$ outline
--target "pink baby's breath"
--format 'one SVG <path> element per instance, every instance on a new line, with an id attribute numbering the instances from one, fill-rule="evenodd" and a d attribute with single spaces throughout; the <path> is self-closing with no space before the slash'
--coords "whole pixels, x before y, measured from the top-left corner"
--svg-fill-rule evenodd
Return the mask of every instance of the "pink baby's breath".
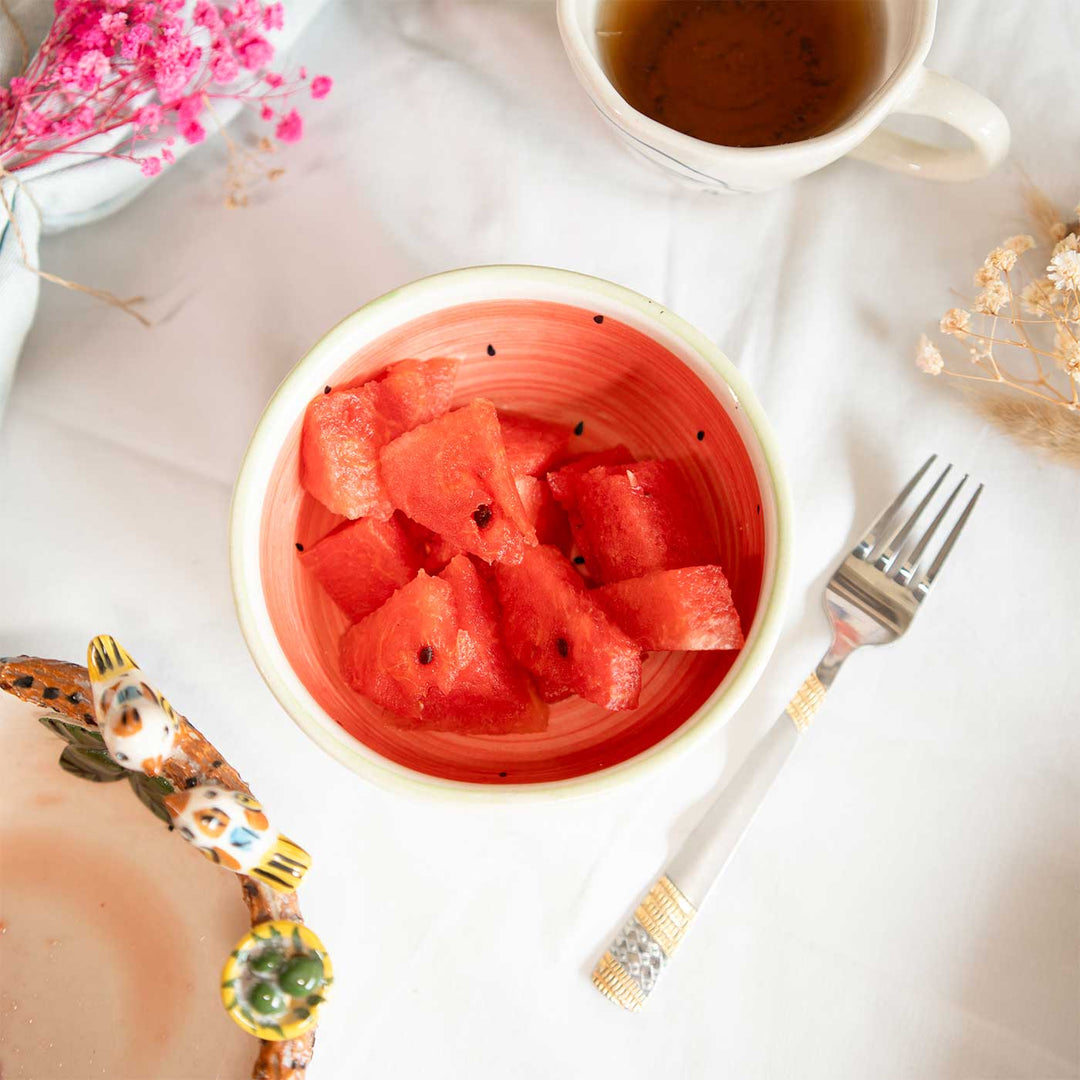
<path id="1" fill-rule="evenodd" d="M 157 140 L 158 152 L 134 154 L 137 147 L 170 126 L 187 143 L 201 142 L 206 136 L 205 113 L 211 102 L 232 100 L 276 123 L 275 133 L 281 142 L 296 142 L 303 134 L 303 120 L 286 102 L 308 78 L 304 68 L 291 78 L 270 69 L 275 49 L 267 35 L 283 28 L 285 7 L 276 0 L 196 0 L 189 12 L 183 0 L 54 0 L 55 19 L 42 45 L 24 71 L 0 88 L 0 166 L 10 174 L 58 154 L 79 153 L 83 141 L 114 131 L 124 135 L 105 155 L 134 162 L 149 177 L 175 160 L 171 138 Z M 325 97 L 333 83 L 322 75 L 310 84 L 313 99 Z"/>
<path id="2" fill-rule="evenodd" d="M 302 118 L 294 108 L 280 120 L 275 130 L 276 137 L 282 142 L 290 143 L 298 141 L 302 138 L 303 130 Z"/>

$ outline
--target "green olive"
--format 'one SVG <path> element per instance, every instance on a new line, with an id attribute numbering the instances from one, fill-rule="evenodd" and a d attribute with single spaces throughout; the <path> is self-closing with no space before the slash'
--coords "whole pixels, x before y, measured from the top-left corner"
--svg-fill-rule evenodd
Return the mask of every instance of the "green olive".
<path id="1" fill-rule="evenodd" d="M 311 992 L 322 984 L 324 973 L 322 961 L 317 956 L 298 956 L 289 961 L 280 973 L 279 984 L 284 991 L 294 997 L 302 996 Z"/>
<path id="2" fill-rule="evenodd" d="M 254 1012 L 260 1015 L 267 1016 L 281 1012 L 285 1004 L 283 997 L 276 987 L 270 982 L 262 981 L 254 985 L 249 995 L 249 1003 Z"/>
<path id="3" fill-rule="evenodd" d="M 251 971 L 260 975 L 268 975 L 278 971 L 284 962 L 284 957 L 282 953 L 275 950 L 266 950 L 255 956 L 248 962 L 248 966 Z"/>

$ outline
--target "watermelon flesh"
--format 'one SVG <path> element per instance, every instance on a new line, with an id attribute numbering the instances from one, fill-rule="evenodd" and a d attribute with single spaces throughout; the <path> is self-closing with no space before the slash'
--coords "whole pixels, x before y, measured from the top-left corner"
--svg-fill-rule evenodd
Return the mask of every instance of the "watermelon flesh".
<path id="1" fill-rule="evenodd" d="M 393 510 L 379 473 L 378 449 L 401 434 L 440 415 L 448 409 L 459 364 L 457 360 L 434 359 L 426 361 L 406 360 L 390 366 L 382 375 L 359 386 L 341 389 L 320 395 L 308 405 L 302 429 L 300 459 L 301 482 L 305 490 L 335 513 L 351 519 L 367 516 L 388 520 Z"/>
<path id="2" fill-rule="evenodd" d="M 562 553 L 549 545 L 526 550 L 519 565 L 498 564 L 494 570 L 503 617 L 503 632 L 512 656 L 533 675 L 544 701 L 558 701 L 574 693 L 609 710 L 631 709 L 637 706 L 641 685 L 641 648 L 613 624 L 591 597 L 573 566 Z"/>
<path id="3" fill-rule="evenodd" d="M 526 515 L 509 466 L 494 405 L 477 398 L 472 403 L 418 427 L 389 443 L 380 452 L 381 473 L 393 505 L 413 520 L 438 534 L 457 551 L 473 553 L 488 562 L 519 562 L 526 547 L 536 544 L 535 530 Z"/>
<path id="4" fill-rule="evenodd" d="M 556 471 L 548 473 L 547 480 L 554 496 L 570 514 L 576 509 L 577 482 L 584 473 L 596 467 L 629 463 L 635 459 L 626 446 L 619 444 L 609 449 L 585 454 L 564 465 Z"/>
<path id="5" fill-rule="evenodd" d="M 457 555 L 438 576 L 451 585 L 458 619 L 459 672 L 446 698 L 429 702 L 424 714 L 424 727 L 467 734 L 509 734 L 538 732 L 547 729 L 548 708 L 536 695 L 528 674 L 513 661 L 503 640 L 497 606 L 491 591 L 469 556 Z"/>
<path id="6" fill-rule="evenodd" d="M 422 720 L 427 701 L 439 701 L 448 695 L 459 673 L 458 624 L 452 586 L 445 580 L 431 577 L 421 570 L 413 580 L 393 594 L 382 606 L 349 629 L 342 637 L 340 658 L 342 674 L 351 687 L 375 703 L 406 719 Z"/>
<path id="7" fill-rule="evenodd" d="M 300 555 L 301 561 L 350 620 L 356 622 L 378 608 L 399 588 L 413 579 L 421 564 L 421 556 L 407 535 L 399 514 L 386 521 L 364 518 L 342 524 Z"/>
<path id="8" fill-rule="evenodd" d="M 644 649 L 652 651 L 700 651 L 741 649 L 744 643 L 743 633 L 727 579 L 719 566 L 709 565 L 661 571 L 603 586 L 591 594 L 612 620 Z"/>
<path id="9" fill-rule="evenodd" d="M 679 467 L 673 461 L 645 461 L 622 465 L 598 466 L 574 478 L 569 520 L 575 540 L 584 556 L 591 575 L 606 583 L 640 577 L 656 571 L 718 562 L 717 548 L 701 526 L 701 513 L 692 492 Z"/>
<path id="10" fill-rule="evenodd" d="M 566 455 L 570 434 L 569 428 L 517 413 L 500 411 L 498 415 L 503 439 L 512 473 L 518 478 L 526 476 L 541 476 L 554 467 L 556 463 Z"/>
<path id="11" fill-rule="evenodd" d="M 564 551 L 570 550 L 571 536 L 566 514 L 555 500 L 546 481 L 532 476 L 523 476 L 516 479 L 515 483 L 526 515 L 536 532 L 538 543 L 557 547 Z"/>

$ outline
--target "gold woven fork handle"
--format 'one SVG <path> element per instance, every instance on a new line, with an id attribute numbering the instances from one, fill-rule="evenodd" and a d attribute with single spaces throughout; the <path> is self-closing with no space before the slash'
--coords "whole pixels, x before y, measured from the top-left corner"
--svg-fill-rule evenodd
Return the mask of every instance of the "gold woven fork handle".
<path id="1" fill-rule="evenodd" d="M 826 695 L 826 689 L 816 672 L 811 672 L 787 705 L 785 711 L 800 733 L 805 732 L 823 703 Z"/>

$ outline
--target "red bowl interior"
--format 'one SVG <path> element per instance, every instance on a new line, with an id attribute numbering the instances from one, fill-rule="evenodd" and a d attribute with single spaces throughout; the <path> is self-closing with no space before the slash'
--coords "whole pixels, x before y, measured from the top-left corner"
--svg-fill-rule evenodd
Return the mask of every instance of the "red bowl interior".
<path id="1" fill-rule="evenodd" d="M 462 360 L 454 405 L 482 395 L 499 405 L 572 426 L 584 421 L 583 434 L 575 440 L 582 452 L 624 442 L 638 458 L 673 458 L 683 467 L 698 496 L 699 526 L 716 536 L 745 632 L 749 633 L 758 609 L 762 582 L 765 534 L 758 482 L 746 447 L 722 404 L 696 374 L 662 345 L 609 315 L 597 322 L 592 310 L 547 301 L 499 300 L 463 304 L 418 317 L 369 343 L 347 361 L 328 382 L 336 387 L 362 380 L 392 362 L 408 357 L 456 356 Z M 293 670 L 319 705 L 351 735 L 382 756 L 418 772 L 450 780 L 494 784 L 547 782 L 582 776 L 618 764 L 657 744 L 687 721 L 715 691 L 735 661 L 737 653 L 651 654 L 644 665 L 642 701 L 636 710 L 612 713 L 575 698 L 552 706 L 549 731 L 532 735 L 485 737 L 402 731 L 384 711 L 352 691 L 341 678 L 337 646 L 347 620 L 302 567 L 294 544 L 312 545 L 340 520 L 304 492 L 298 480 L 302 408 L 278 455 L 266 492 L 260 536 L 262 586 L 274 631 Z M 312 397 L 324 390 L 322 382 L 309 388 Z"/>

